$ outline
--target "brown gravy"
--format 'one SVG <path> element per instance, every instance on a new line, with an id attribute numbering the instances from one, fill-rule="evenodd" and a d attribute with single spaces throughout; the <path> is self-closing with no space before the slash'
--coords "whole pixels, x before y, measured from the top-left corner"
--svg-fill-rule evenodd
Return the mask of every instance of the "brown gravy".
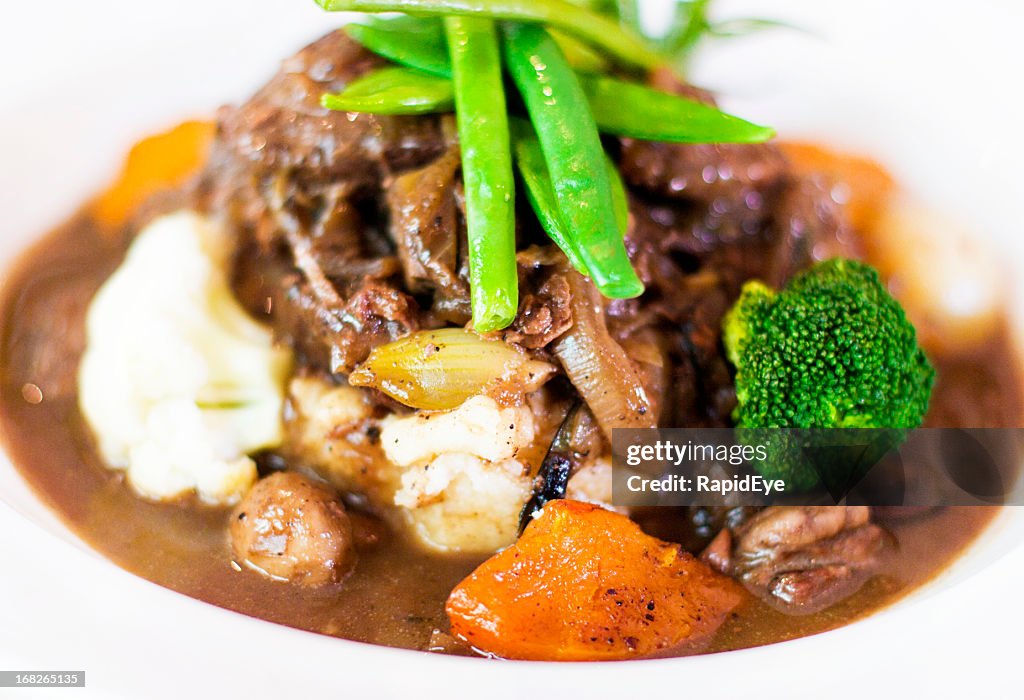
<path id="1" fill-rule="evenodd" d="M 121 234 L 102 228 L 86 210 L 27 252 L 7 275 L 0 309 L 0 425 L 8 454 L 35 491 L 83 540 L 128 571 L 169 588 L 222 607 L 294 627 L 355 640 L 415 649 L 430 649 L 433 631 L 448 628 L 443 606 L 450 589 L 479 563 L 480 557 L 454 557 L 422 552 L 393 535 L 374 549 L 363 553 L 354 575 L 338 586 L 312 590 L 269 581 L 250 571 L 233 566 L 226 534 L 227 510 L 187 504 L 157 505 L 135 497 L 118 474 L 102 466 L 77 409 L 75 373 L 84 342 L 83 315 L 91 296 L 120 260 L 124 247 Z M 930 579 L 968 546 L 998 511 L 992 507 L 947 508 L 928 517 L 886 524 L 898 542 L 899 552 L 880 574 L 853 597 L 819 614 L 791 618 L 753 599 L 719 631 L 710 652 L 749 647 L 821 632 L 850 622 L 888 604 Z M 1006 331 L 973 354 L 945 357 L 932 352 L 940 375 L 928 424 L 958 426 L 1018 426 L 1024 411 L 1020 374 Z"/>

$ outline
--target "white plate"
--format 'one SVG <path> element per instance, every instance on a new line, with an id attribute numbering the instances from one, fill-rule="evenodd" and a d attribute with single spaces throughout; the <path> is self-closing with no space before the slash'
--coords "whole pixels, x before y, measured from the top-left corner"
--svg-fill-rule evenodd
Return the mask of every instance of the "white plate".
<path id="1" fill-rule="evenodd" d="M 312 697 L 316 692 L 370 697 L 464 695 L 519 698 L 562 693 L 570 697 L 633 696 L 655 688 L 675 695 L 860 697 L 909 691 L 934 697 L 1010 695 L 1017 684 L 1017 630 L 1024 621 L 1019 584 L 1024 580 L 1024 512 L 1009 508 L 972 551 L 933 585 L 867 620 L 827 634 L 756 650 L 668 661 L 573 665 L 498 663 L 393 650 L 326 638 L 265 623 L 199 603 L 124 573 L 78 543 L 32 496 L 5 459 L 0 457 L 0 634 L 0 669 L 86 670 L 88 688 L 75 697 Z M 812 136 L 857 148 L 883 159 L 917 194 L 963 220 L 998 249 L 1006 267 L 1024 278 L 1020 206 L 1024 199 L 1024 143 L 1019 134 L 1024 112 L 1018 88 L 1024 6 L 1006 1 L 777 0 L 725 1 L 720 16 L 766 15 L 795 22 L 817 37 L 778 31 L 716 47 L 697 63 L 698 80 L 724 92 L 727 107 L 778 127 L 784 136 Z M 179 0 L 175 3 L 51 0 L 45 3 L 8 3 L 0 29 L 0 60 L 4 73 L 0 107 L 0 262 L 63 218 L 111 177 L 126 149 L 139 137 L 243 97 L 271 74 L 279 60 L 339 21 L 305 0 L 253 0 L 243 3 Z M 1019 283 L 1011 297 L 1024 300 Z"/>

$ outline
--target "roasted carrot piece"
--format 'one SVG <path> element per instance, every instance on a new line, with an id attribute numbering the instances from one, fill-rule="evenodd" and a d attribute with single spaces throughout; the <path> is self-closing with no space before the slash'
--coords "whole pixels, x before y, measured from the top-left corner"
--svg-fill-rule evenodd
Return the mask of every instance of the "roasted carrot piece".
<path id="1" fill-rule="evenodd" d="M 613 660 L 647 656 L 664 651 L 695 650 L 708 641 L 727 616 L 747 595 L 736 583 L 712 570 L 678 546 L 646 535 L 629 518 L 594 505 L 568 500 L 551 501 L 515 544 L 488 559 L 453 590 L 446 605 L 453 635 L 479 650 L 503 658 L 539 660 Z"/>
<path id="2" fill-rule="evenodd" d="M 97 217 L 105 223 L 116 225 L 124 221 L 143 200 L 158 191 L 178 186 L 201 167 L 214 137 L 215 125 L 207 121 L 186 121 L 167 131 L 145 138 L 132 148 L 117 180 L 97 201 L 95 212 Z"/>

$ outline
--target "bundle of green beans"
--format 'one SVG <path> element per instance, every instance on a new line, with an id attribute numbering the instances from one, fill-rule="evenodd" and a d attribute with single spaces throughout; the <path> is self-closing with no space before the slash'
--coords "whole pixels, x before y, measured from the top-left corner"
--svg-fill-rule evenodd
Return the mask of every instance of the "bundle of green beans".
<path id="1" fill-rule="evenodd" d="M 515 254 L 513 160 L 519 171 L 529 201 L 549 237 L 564 251 L 570 263 L 610 298 L 631 298 L 643 293 L 643 286 L 632 267 L 623 240 L 627 220 L 625 189 L 618 172 L 604 153 L 600 133 L 678 143 L 757 143 L 771 138 L 773 131 L 725 113 L 712 106 L 650 88 L 621 75 L 643 77 L 645 72 L 668 63 L 667 57 L 623 23 L 600 12 L 596 2 L 575 4 L 564 0 L 316 0 L 325 10 L 404 13 L 348 26 L 346 32 L 365 47 L 397 64 L 371 73 L 351 83 L 342 93 L 323 95 L 322 105 L 333 110 L 387 114 L 417 114 L 455 111 L 461 150 L 468 234 L 473 326 L 480 333 L 504 328 L 516 317 L 518 300 Z M 528 120 L 509 115 L 506 103 L 507 81 L 519 92 Z"/>

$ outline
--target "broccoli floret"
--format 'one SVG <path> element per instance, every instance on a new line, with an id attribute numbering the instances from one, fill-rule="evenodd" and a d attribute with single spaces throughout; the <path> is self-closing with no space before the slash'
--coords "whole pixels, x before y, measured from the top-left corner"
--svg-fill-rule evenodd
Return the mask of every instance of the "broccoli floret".
<path id="1" fill-rule="evenodd" d="M 833 259 L 820 263 L 798 275 L 783 290 L 775 291 L 758 282 L 747 282 L 738 301 L 723 320 L 724 341 L 728 357 L 736 369 L 737 405 L 733 417 L 739 429 L 782 428 L 893 428 L 903 430 L 919 426 L 927 410 L 935 372 L 916 340 L 916 332 L 898 302 L 887 292 L 874 268 L 848 259 Z M 768 476 L 785 478 L 805 489 L 817 482 L 817 476 L 805 462 L 776 460 L 774 464 L 758 465 Z"/>

